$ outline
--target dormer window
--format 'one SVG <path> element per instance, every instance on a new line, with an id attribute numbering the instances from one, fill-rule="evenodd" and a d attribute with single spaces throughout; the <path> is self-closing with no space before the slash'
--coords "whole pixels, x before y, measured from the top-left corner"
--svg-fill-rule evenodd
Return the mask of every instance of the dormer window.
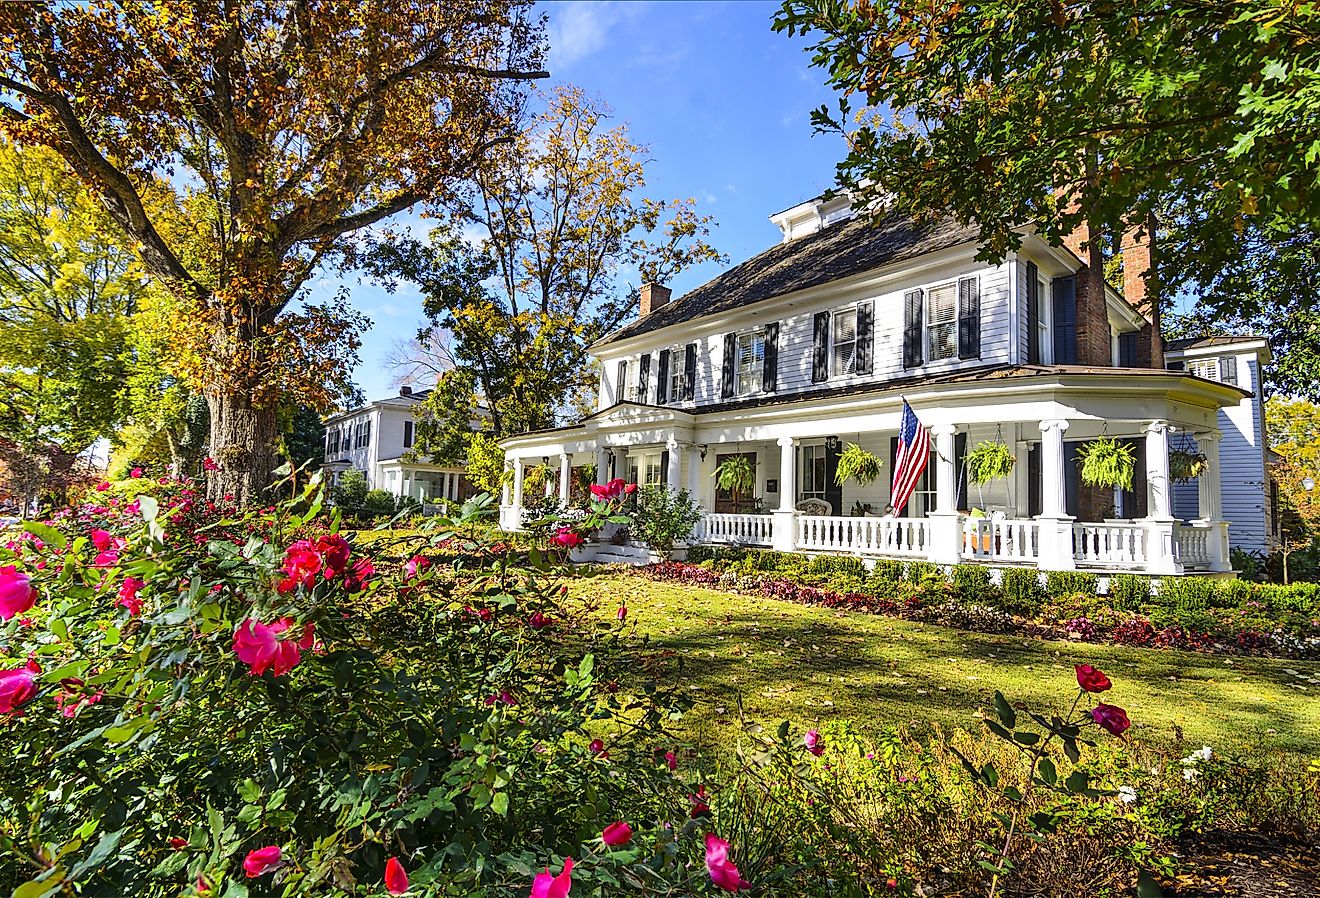
<path id="1" fill-rule="evenodd" d="M 1233 385 L 1237 384 L 1236 358 L 1229 356 L 1218 358 L 1205 358 L 1186 361 L 1186 373 L 1205 379 Z"/>

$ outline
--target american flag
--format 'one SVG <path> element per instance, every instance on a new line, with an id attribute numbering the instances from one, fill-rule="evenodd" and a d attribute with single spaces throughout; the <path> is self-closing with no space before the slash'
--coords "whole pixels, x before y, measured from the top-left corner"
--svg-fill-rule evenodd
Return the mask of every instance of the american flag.
<path id="1" fill-rule="evenodd" d="M 905 507 L 928 462 L 930 444 L 928 431 L 919 421 L 908 403 L 904 400 L 892 481 L 891 506 L 895 514 Z"/>

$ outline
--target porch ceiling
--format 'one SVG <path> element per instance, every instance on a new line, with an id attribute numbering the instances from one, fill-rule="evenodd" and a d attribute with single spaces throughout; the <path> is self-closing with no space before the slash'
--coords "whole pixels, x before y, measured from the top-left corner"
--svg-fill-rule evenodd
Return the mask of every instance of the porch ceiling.
<path id="1" fill-rule="evenodd" d="M 704 443 L 769 440 L 785 437 L 812 437 L 835 432 L 895 432 L 905 397 L 926 426 L 1020 423 L 1037 424 L 1042 420 L 1063 419 L 1070 423 L 1069 439 L 1086 438 L 1106 432 L 1112 435 L 1136 435 L 1149 421 L 1166 421 L 1181 431 L 1202 432 L 1216 429 L 1219 408 L 1238 404 L 1248 394 L 1237 388 L 1177 372 L 1157 369 L 1091 368 L 1080 366 L 998 366 L 943 376 L 871 385 L 848 386 L 716 405 L 694 411 L 621 403 L 567 428 L 509 438 L 502 443 L 509 454 L 522 457 L 591 451 L 598 445 L 636 445 L 664 442 L 667 438 Z"/>

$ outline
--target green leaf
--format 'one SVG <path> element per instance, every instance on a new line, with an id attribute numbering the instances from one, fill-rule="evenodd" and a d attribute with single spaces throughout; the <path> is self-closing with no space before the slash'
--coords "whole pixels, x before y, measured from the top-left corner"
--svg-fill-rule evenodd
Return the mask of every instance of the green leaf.
<path id="1" fill-rule="evenodd" d="M 996 691 L 994 695 L 994 706 L 997 714 L 1004 725 L 1010 729 L 1015 728 L 1017 719 L 1015 711 L 1000 691 Z"/>
<path id="2" fill-rule="evenodd" d="M 1057 782 L 1058 777 L 1055 765 L 1050 758 L 1042 758 L 1038 766 L 1038 772 L 1042 781 L 1053 787 Z"/>
<path id="3" fill-rule="evenodd" d="M 116 850 L 123 834 L 122 830 L 105 833 L 87 857 L 75 864 L 70 873 L 72 879 L 77 880 L 84 874 L 97 868 Z"/>
<path id="4" fill-rule="evenodd" d="M 23 522 L 22 526 L 25 531 L 58 548 L 64 548 L 67 544 L 67 538 L 64 533 L 53 527 L 39 522 Z"/>
<path id="5" fill-rule="evenodd" d="M 496 792 L 491 799 L 491 809 L 498 815 L 503 816 L 507 815 L 509 804 L 509 797 L 507 792 Z"/>
<path id="6" fill-rule="evenodd" d="M 1086 772 L 1078 770 L 1069 775 L 1064 783 L 1065 787 L 1071 792 L 1076 793 L 1081 793 L 1085 791 L 1089 783 L 1089 776 Z"/>

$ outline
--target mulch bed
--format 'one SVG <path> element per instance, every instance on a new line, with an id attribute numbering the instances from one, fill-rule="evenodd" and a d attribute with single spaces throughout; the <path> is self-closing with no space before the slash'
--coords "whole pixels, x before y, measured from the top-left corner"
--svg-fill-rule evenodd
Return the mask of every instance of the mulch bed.
<path id="1" fill-rule="evenodd" d="M 1232 832 L 1212 832 L 1182 846 L 1180 852 L 1192 872 L 1179 876 L 1175 884 L 1166 884 L 1165 893 L 1168 898 L 1247 898 L 1291 898 L 1320 895 L 1320 846 L 1282 842 L 1257 835 Z"/>

